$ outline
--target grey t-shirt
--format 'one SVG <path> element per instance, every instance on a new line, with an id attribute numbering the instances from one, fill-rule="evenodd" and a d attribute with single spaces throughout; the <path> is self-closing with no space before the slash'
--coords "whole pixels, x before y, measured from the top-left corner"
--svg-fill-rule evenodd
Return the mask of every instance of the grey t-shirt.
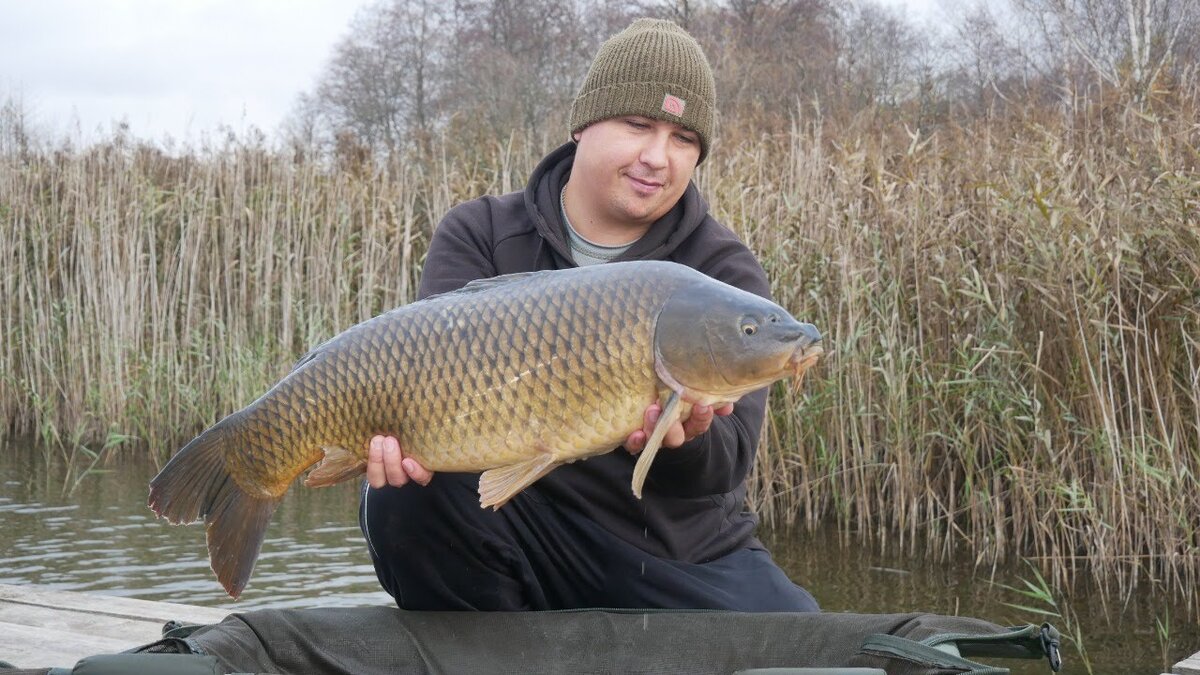
<path id="1" fill-rule="evenodd" d="M 560 207 L 562 220 L 566 227 L 571 254 L 574 261 L 580 267 L 604 263 L 611 261 L 629 249 L 637 240 L 626 244 L 613 246 L 597 244 L 585 238 L 575 230 L 568 217 L 565 207 L 565 195 L 566 187 L 564 186 L 560 195 Z"/>

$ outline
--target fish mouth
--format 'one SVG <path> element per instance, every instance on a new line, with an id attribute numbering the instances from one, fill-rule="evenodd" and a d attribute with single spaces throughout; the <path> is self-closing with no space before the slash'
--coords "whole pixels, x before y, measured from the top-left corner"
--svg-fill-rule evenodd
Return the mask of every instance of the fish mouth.
<path id="1" fill-rule="evenodd" d="M 792 372 L 792 387 L 793 393 L 797 393 L 807 372 L 818 360 L 825 351 L 819 344 L 811 343 L 798 347 L 792 355 L 789 361 L 789 365 Z"/>

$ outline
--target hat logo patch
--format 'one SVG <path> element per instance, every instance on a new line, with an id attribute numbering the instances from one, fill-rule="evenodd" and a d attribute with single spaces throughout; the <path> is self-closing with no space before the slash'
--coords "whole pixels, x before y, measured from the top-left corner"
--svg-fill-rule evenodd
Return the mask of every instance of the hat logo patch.
<path id="1" fill-rule="evenodd" d="M 661 108 L 663 112 L 679 117 L 683 116 L 686 104 L 686 101 L 671 94 L 665 94 Z"/>

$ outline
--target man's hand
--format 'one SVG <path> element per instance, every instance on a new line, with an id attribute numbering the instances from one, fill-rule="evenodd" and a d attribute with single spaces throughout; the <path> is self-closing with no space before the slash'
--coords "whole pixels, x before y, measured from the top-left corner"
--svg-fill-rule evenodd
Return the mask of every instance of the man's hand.
<path id="1" fill-rule="evenodd" d="M 387 485 L 398 487 L 405 485 L 411 480 L 422 486 L 427 485 L 433 476 L 433 472 L 427 470 L 414 459 L 404 456 L 398 440 L 394 437 L 378 435 L 372 438 L 369 445 L 368 459 L 366 473 L 368 482 L 372 488 L 381 488 Z"/>
<path id="2" fill-rule="evenodd" d="M 686 419 L 675 421 L 667 430 L 662 442 L 662 448 L 676 448 L 708 431 L 714 416 L 727 416 L 733 413 L 734 405 L 730 403 L 715 409 L 710 406 L 694 406 Z M 645 448 L 646 443 L 652 434 L 661 413 L 661 405 L 655 401 L 646 410 L 644 416 L 643 429 L 635 431 L 627 438 L 624 447 L 632 454 L 636 454 Z"/>

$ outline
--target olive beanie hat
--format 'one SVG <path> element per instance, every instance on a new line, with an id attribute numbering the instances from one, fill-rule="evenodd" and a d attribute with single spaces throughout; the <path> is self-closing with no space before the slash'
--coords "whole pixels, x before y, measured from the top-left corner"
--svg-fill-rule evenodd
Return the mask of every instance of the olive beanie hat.
<path id="1" fill-rule="evenodd" d="M 676 123 L 699 134 L 701 146 L 699 161 L 703 161 L 710 146 L 715 124 L 715 84 L 711 69 L 698 42 L 684 30 L 671 21 L 642 18 L 603 43 L 573 103 L 570 118 L 571 136 L 594 122 L 623 115 L 637 115 Z"/>

